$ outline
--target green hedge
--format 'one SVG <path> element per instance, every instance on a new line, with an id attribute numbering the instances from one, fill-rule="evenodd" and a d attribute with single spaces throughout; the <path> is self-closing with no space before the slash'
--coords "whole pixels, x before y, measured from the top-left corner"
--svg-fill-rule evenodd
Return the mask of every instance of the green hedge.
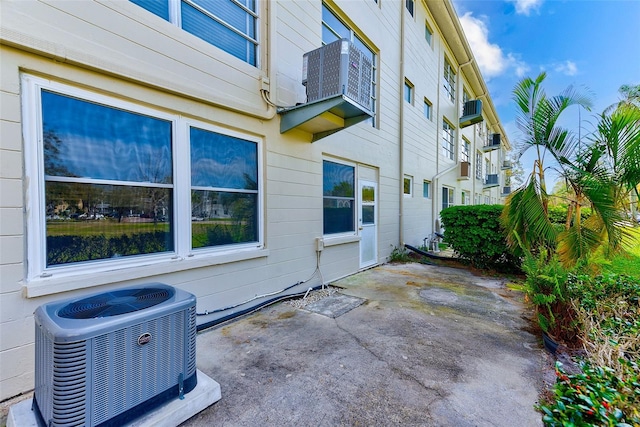
<path id="1" fill-rule="evenodd" d="M 555 224 L 560 224 L 564 225 L 566 223 L 567 211 L 568 210 L 567 206 L 549 206 L 548 209 L 549 220 Z M 591 208 L 583 207 L 581 210 L 581 217 L 582 221 L 588 218 L 591 214 Z"/>
<path id="2" fill-rule="evenodd" d="M 455 206 L 444 209 L 441 213 L 442 224 L 445 229 L 444 239 L 462 259 L 467 261 L 476 268 L 495 268 L 503 270 L 519 270 L 520 260 L 511 253 L 507 246 L 503 229 L 500 222 L 500 216 L 503 209 L 503 205 L 472 205 L 468 206 Z"/>

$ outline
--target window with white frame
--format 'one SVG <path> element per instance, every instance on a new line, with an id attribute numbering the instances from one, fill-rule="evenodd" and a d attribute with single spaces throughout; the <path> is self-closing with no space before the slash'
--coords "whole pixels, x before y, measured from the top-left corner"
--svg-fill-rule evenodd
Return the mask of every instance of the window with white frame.
<path id="1" fill-rule="evenodd" d="M 425 21 L 425 40 L 426 40 L 428 45 L 431 46 L 432 46 L 433 31 L 432 31 L 429 26 Z"/>
<path id="2" fill-rule="evenodd" d="M 430 186 L 431 188 L 431 182 L 426 180 L 424 181 L 423 182 L 423 197 L 426 198 L 430 198 L 431 196 L 431 191 Z"/>
<path id="3" fill-rule="evenodd" d="M 365 44 L 362 37 L 358 35 L 355 31 L 345 24 L 327 5 L 323 3 L 322 8 L 322 41 L 324 45 L 340 39 L 348 39 L 360 50 L 368 56 L 372 64 L 371 83 L 371 111 L 375 114 L 370 121 L 375 128 L 377 114 L 376 110 L 377 98 L 377 56 L 371 48 Z"/>
<path id="4" fill-rule="evenodd" d="M 460 204 L 463 205 L 467 205 L 469 200 L 468 192 L 463 190 L 462 192 L 461 190 L 461 199 Z"/>
<path id="5" fill-rule="evenodd" d="M 408 175 L 404 175 L 403 186 L 403 192 L 405 197 L 412 197 L 413 195 L 413 177 Z"/>
<path id="6" fill-rule="evenodd" d="M 449 207 L 454 205 L 454 189 L 452 188 L 447 187 L 443 186 L 442 189 L 442 208 L 443 210 Z"/>
<path id="7" fill-rule="evenodd" d="M 488 176 L 491 172 L 491 164 L 489 159 L 485 159 L 485 180 L 489 179 L 488 178 Z"/>
<path id="8" fill-rule="evenodd" d="M 423 107 L 423 111 L 424 117 L 428 119 L 429 120 L 431 120 L 432 116 L 432 103 L 426 98 L 425 97 Z"/>
<path id="9" fill-rule="evenodd" d="M 136 4 L 192 34 L 254 66 L 258 66 L 258 13 L 256 0 L 236 0 L 222 1 L 200 0 L 129 0 Z"/>
<path id="10" fill-rule="evenodd" d="M 110 269 L 138 265 L 144 260 L 159 261 L 188 256 L 196 249 L 202 253 L 261 247 L 259 160 L 260 140 L 195 121 L 188 121 L 180 116 L 25 74 L 23 78 L 26 122 L 31 125 L 23 130 L 29 147 L 25 151 L 28 175 L 32 183 L 29 188 L 30 198 L 34 203 L 28 219 L 31 233 L 29 241 L 29 277 L 48 275 L 55 271 L 81 272 L 99 265 Z"/>
<path id="11" fill-rule="evenodd" d="M 336 162 L 335 161 L 323 160 L 323 232 L 325 235 L 343 233 L 355 233 L 355 166 Z"/>
<path id="12" fill-rule="evenodd" d="M 477 151 L 476 154 L 475 171 L 475 175 L 476 179 L 482 179 L 483 177 L 483 166 L 482 164 L 483 154 L 481 151 Z"/>
<path id="13" fill-rule="evenodd" d="M 460 160 L 460 161 L 465 162 L 469 162 L 470 143 L 467 139 L 463 137 L 461 145 Z"/>
<path id="14" fill-rule="evenodd" d="M 443 85 L 447 94 L 448 99 L 452 102 L 456 101 L 455 100 L 455 72 L 453 68 L 448 59 L 445 58 L 444 64 L 443 77 Z"/>
<path id="15" fill-rule="evenodd" d="M 413 86 L 409 80 L 405 79 L 404 86 L 404 99 L 407 103 L 412 104 L 413 104 Z"/>
<path id="16" fill-rule="evenodd" d="M 443 132 L 442 141 L 443 155 L 447 158 L 451 160 L 455 159 L 454 129 L 455 128 L 445 119 L 443 119 Z"/>

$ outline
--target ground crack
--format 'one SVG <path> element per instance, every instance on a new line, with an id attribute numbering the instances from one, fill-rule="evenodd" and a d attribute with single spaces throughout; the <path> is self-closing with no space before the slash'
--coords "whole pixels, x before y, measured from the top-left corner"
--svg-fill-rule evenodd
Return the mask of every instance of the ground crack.
<path id="1" fill-rule="evenodd" d="M 367 351 L 378 360 L 387 365 L 391 370 L 402 378 L 411 381 L 418 385 L 423 389 L 430 392 L 435 393 L 436 397 L 427 402 L 427 406 L 429 406 L 435 401 L 439 399 L 443 399 L 446 397 L 443 393 L 441 389 L 427 386 L 417 378 L 391 363 L 375 352 L 362 340 L 356 335 L 339 324 L 338 319 L 334 319 L 336 327 L 351 337 L 357 342 L 359 346 Z"/>

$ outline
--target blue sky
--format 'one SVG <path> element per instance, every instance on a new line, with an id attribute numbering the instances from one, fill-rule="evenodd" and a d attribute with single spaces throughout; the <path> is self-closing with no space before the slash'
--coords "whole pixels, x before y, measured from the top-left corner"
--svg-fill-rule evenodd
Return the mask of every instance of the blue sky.
<path id="1" fill-rule="evenodd" d="M 495 105 L 512 145 L 519 140 L 515 122 L 516 113 L 511 98 L 512 89 L 521 78 L 527 76 L 534 78 L 543 70 L 548 74 L 544 84 L 549 95 L 556 95 L 570 85 L 589 88 L 593 95 L 593 112 L 581 112 L 583 134 L 593 130 L 593 113 L 601 113 L 606 107 L 619 99 L 618 88 L 624 84 L 640 84 L 640 0 L 453 0 L 455 7 Z M 579 121 L 576 107 L 561 120 L 564 125 L 577 131 Z M 523 159 L 524 170 L 529 171 L 531 167 Z"/>

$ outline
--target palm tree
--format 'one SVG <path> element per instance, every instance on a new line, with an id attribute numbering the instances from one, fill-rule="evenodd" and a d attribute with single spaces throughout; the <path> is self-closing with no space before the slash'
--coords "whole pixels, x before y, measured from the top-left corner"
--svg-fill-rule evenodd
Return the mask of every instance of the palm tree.
<path id="1" fill-rule="evenodd" d="M 640 85 L 628 85 L 626 84 L 621 86 L 618 90 L 621 99 L 617 102 L 612 104 L 604 110 L 604 114 L 609 114 L 614 110 L 623 107 L 629 107 L 637 109 L 640 109 Z"/>
<path id="2" fill-rule="evenodd" d="M 542 72 L 535 80 L 528 77 L 521 80 L 513 90 L 513 98 L 518 108 L 517 125 L 523 136 L 521 142 L 516 145 L 518 159 L 529 149 L 536 150 L 536 157 L 530 174 L 522 186 L 514 191 L 507 200 L 502 218 L 507 234 L 508 244 L 515 249 L 519 247 L 526 251 L 535 251 L 539 248 L 545 247 L 553 252 L 556 246 L 557 232 L 548 217 L 548 202 L 549 198 L 546 187 L 545 174 L 546 170 L 545 157 L 549 154 L 556 162 L 555 166 L 563 159 L 567 157 L 576 146 L 576 139 L 570 131 L 558 125 L 559 118 L 566 109 L 576 104 L 590 111 L 591 105 L 590 98 L 570 86 L 559 95 L 551 97 L 547 96 L 542 86 L 546 73 Z"/>

